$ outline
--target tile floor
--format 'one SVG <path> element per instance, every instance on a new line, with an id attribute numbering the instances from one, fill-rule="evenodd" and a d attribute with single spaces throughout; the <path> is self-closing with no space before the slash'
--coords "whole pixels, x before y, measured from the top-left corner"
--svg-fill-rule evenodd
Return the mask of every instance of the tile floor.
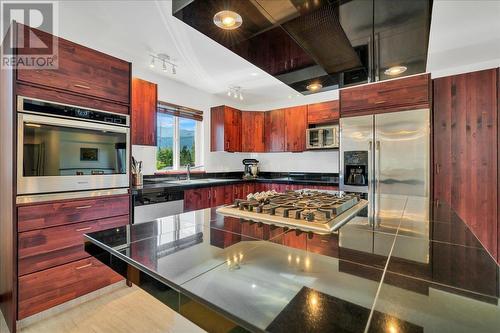
<path id="1" fill-rule="evenodd" d="M 125 287 L 121 288 L 48 318 L 22 328 L 19 332 L 24 333 L 131 333 L 151 333 L 155 332 L 162 333 L 196 333 L 204 331 L 157 300 L 135 286 L 131 288 Z M 7 332 L 6 325 L 0 312 L 0 333 Z"/>

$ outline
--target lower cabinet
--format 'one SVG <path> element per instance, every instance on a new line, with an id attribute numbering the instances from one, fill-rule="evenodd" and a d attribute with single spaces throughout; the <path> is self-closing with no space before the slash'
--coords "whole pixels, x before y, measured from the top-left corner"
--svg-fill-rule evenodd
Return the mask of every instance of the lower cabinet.
<path id="1" fill-rule="evenodd" d="M 35 273 L 26 275 L 19 278 L 18 311 L 18 319 L 22 319 L 42 311 L 71 300 L 114 283 L 121 281 L 123 278 L 95 258 L 90 257 Z"/>
<path id="2" fill-rule="evenodd" d="M 333 190 L 338 190 L 338 186 L 328 186 L 289 184 L 269 183 L 254 183 L 249 182 L 237 184 L 193 189 L 184 190 L 184 212 L 219 206 L 233 203 L 235 199 L 245 199 L 249 193 L 268 191 L 274 190 L 278 192 L 283 192 L 304 189 Z"/>
<path id="3" fill-rule="evenodd" d="M 63 200 L 39 204 L 19 206 L 17 210 L 19 224 L 18 229 L 18 320 L 20 320 L 122 280 L 123 278 L 85 252 L 83 235 L 90 232 L 109 229 L 129 224 L 129 205 L 130 199 L 128 195 L 89 198 L 74 200 Z"/>

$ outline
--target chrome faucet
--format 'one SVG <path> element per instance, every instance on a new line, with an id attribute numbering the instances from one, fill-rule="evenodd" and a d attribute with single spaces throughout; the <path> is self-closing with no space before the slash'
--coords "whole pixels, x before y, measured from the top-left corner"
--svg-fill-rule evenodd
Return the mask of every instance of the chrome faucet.
<path id="1" fill-rule="evenodd" d="M 187 176 L 186 180 L 191 180 L 191 169 L 195 169 L 204 167 L 204 165 L 193 166 L 192 167 L 189 163 L 186 168 L 187 170 Z"/>

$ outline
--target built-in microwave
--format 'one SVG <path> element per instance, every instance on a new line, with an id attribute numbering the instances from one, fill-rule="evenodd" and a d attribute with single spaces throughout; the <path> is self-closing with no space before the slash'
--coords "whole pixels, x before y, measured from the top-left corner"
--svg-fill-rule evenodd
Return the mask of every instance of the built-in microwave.
<path id="1" fill-rule="evenodd" d="M 326 126 L 306 129 L 306 145 L 307 149 L 324 149 L 339 148 L 339 125 L 332 125 L 330 126 Z"/>
<path id="2" fill-rule="evenodd" d="M 129 115 L 120 114 L 26 97 L 18 96 L 17 105 L 18 134 L 17 139 L 17 191 L 19 195 L 91 190 L 114 189 L 129 187 L 129 162 L 130 140 Z"/>

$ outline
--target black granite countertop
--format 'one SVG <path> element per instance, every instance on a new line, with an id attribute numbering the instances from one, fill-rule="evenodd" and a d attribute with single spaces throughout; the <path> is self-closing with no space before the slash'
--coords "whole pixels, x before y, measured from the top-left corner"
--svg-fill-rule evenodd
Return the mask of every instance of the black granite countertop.
<path id="1" fill-rule="evenodd" d="M 260 173 L 258 178 L 254 179 L 243 179 L 243 173 L 239 172 L 231 172 L 229 173 L 194 173 L 190 176 L 193 182 L 189 183 L 179 183 L 179 177 L 170 175 L 145 176 L 143 186 L 137 186 L 132 188 L 132 194 L 139 194 L 143 192 L 148 192 L 162 190 L 166 190 L 177 191 L 198 188 L 246 183 L 266 183 L 289 184 L 321 186 L 338 186 L 339 179 L 337 173 L 288 173 L 266 172 Z M 195 181 L 199 179 L 213 179 L 213 182 L 201 183 Z M 186 177 L 183 174 L 181 181 Z"/>
<path id="2" fill-rule="evenodd" d="M 499 267 L 457 215 L 445 205 L 433 205 L 431 218 L 417 217 L 419 202 L 407 202 L 401 215 L 389 217 L 392 227 L 374 229 L 365 224 L 362 216 L 356 217 L 337 233 L 325 235 L 306 233 L 221 215 L 211 208 L 168 217 L 152 222 L 86 234 L 86 250 L 123 274 L 127 273 L 130 279 L 169 306 L 208 331 L 235 332 L 248 331 L 294 332 L 498 332 L 500 327 L 499 286 Z"/>

